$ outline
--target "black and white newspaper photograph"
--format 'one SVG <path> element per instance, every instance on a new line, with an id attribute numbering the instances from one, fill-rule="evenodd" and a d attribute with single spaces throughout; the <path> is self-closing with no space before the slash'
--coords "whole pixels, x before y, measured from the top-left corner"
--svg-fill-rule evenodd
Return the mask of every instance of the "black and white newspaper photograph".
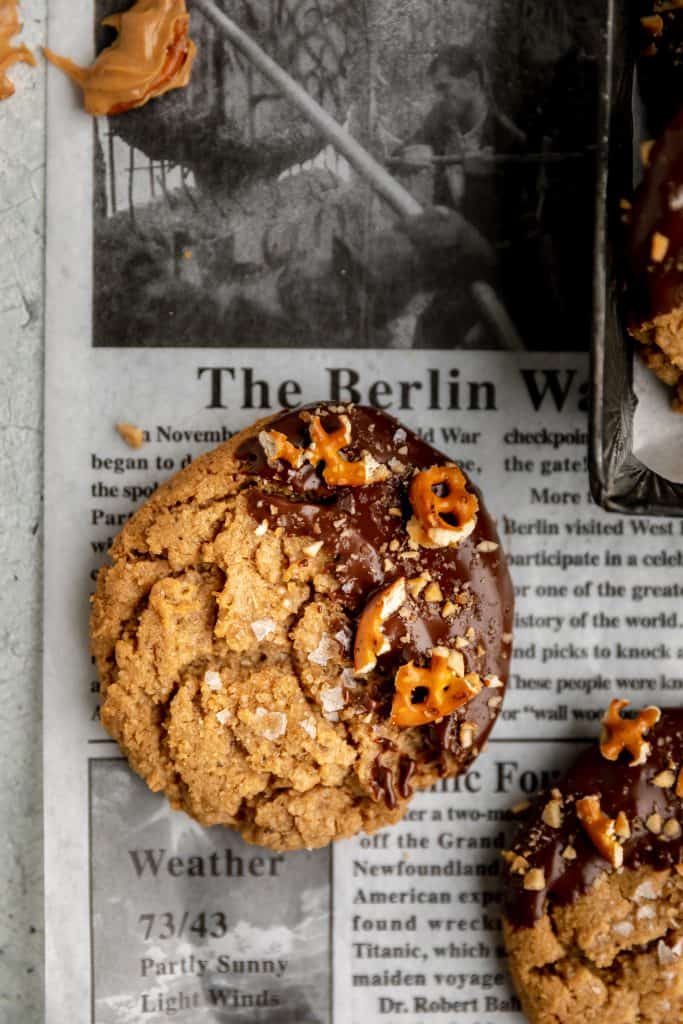
<path id="1" fill-rule="evenodd" d="M 585 347 L 592 275 L 588 254 L 592 245 L 598 98 L 606 5 L 585 0 L 569 5 L 528 0 L 419 0 L 398 4 L 385 0 L 215 1 L 209 8 L 230 16 L 293 83 L 300 83 L 338 128 L 341 145 L 333 145 L 327 122 L 314 123 L 295 95 L 275 88 L 254 63 L 231 46 L 203 4 L 193 15 L 193 31 L 201 54 L 189 85 L 163 102 L 97 121 L 94 160 L 94 271 L 93 344 L 107 346 L 250 346 L 382 348 L 580 350 Z M 377 163 L 360 174 L 347 157 L 359 147 Z M 97 19 L 116 9 L 117 0 L 97 1 Z M 393 182 L 396 196 L 389 204 L 381 195 Z M 107 27 L 98 33 L 104 45 L 112 31 Z"/>
<path id="2" fill-rule="evenodd" d="M 0 728 L 0 1024 L 683 1024 L 683 83 L 683 6 L 662 0 L 254 0 L 49 0 L 0 0 L 0 326 L 5 370 L 0 377 L 0 551 L 3 563 Z"/>

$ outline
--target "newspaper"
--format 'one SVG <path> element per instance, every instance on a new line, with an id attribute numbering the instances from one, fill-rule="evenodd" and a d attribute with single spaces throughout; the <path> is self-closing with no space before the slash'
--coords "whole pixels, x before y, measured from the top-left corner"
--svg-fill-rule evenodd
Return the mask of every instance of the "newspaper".
<path id="1" fill-rule="evenodd" d="M 46 428 L 44 759 L 45 763 L 46 1024 L 228 1021 L 357 1024 L 378 1021 L 519 1024 L 523 1019 L 507 974 L 501 936 L 500 852 L 509 839 L 513 805 L 548 786 L 597 731 L 602 710 L 613 696 L 662 705 L 680 702 L 681 523 L 609 516 L 592 504 L 586 479 L 588 363 L 580 320 L 589 307 L 589 281 L 563 272 L 590 231 L 591 121 L 580 108 L 597 104 L 600 27 L 596 4 L 450 2 L 226 2 L 222 8 L 272 52 L 423 206 L 424 213 L 401 225 L 364 179 L 192 11 L 200 58 L 191 88 L 130 114 L 95 123 L 82 113 L 71 85 L 55 72 L 49 82 Z M 112 537 L 159 482 L 266 411 L 323 399 L 364 402 L 388 409 L 462 465 L 487 495 L 509 558 L 517 596 L 513 666 L 503 712 L 488 746 L 467 775 L 416 796 L 402 824 L 328 848 L 284 855 L 248 846 L 229 829 L 203 829 L 146 789 L 98 723 L 98 683 L 87 643 L 88 598 Z M 92 57 L 94 23 L 115 4 L 53 0 L 49 45 L 79 61 Z M 454 129 L 445 104 L 454 79 L 467 90 L 478 128 L 495 119 L 492 142 Z M 494 218 L 483 200 L 507 185 L 519 196 L 514 223 Z M 142 427 L 146 444 L 132 451 L 113 430 L 119 420 Z M 473 270 L 480 237 L 496 239 L 497 264 Z M 438 235 L 444 223 L 472 244 L 453 266 L 453 237 Z M 463 162 L 467 147 L 489 166 L 482 177 Z M 443 52 L 453 40 L 478 60 Z M 549 123 L 562 125 L 563 139 L 545 133 Z M 575 116 L 557 117 L 564 96 Z M 471 178 L 480 198 L 469 207 Z"/>

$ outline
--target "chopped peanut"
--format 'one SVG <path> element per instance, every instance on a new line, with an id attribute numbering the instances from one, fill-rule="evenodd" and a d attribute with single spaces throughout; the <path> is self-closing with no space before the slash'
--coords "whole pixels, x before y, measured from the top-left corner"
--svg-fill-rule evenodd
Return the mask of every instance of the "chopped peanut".
<path id="1" fill-rule="evenodd" d="M 443 594 L 441 588 L 437 582 L 430 582 L 427 586 L 424 592 L 424 597 L 427 602 L 439 602 L 443 601 Z"/>
<path id="2" fill-rule="evenodd" d="M 630 702 L 626 700 L 613 700 L 603 719 L 603 732 L 600 742 L 601 753 L 607 760 L 616 761 L 623 750 L 628 750 L 633 759 L 629 766 L 637 766 L 645 763 L 650 751 L 650 744 L 645 741 L 643 736 L 661 717 L 661 711 L 655 707 L 646 708 L 633 719 L 622 719 L 620 713 Z"/>
<path id="3" fill-rule="evenodd" d="M 427 585 L 429 581 L 429 573 L 424 572 L 417 576 L 407 581 L 407 589 L 413 598 L 417 598 Z"/>
<path id="4" fill-rule="evenodd" d="M 656 230 L 651 237 L 651 245 L 650 256 L 653 263 L 662 263 L 666 257 L 669 247 L 669 238 Z"/>
<path id="5" fill-rule="evenodd" d="M 522 800 L 512 806 L 511 811 L 512 815 L 519 815 L 525 812 L 530 806 L 530 800 Z"/>
<path id="6" fill-rule="evenodd" d="M 401 577 L 372 597 L 363 610 L 357 628 L 354 649 L 354 669 L 357 674 L 366 674 L 374 669 L 378 657 L 390 649 L 390 643 L 383 631 L 383 623 L 399 609 L 406 599 L 406 587 L 405 578 Z"/>
<path id="7" fill-rule="evenodd" d="M 654 834 L 659 834 L 662 829 L 662 819 L 660 813 L 654 812 L 646 819 L 646 826 L 648 830 Z"/>
<path id="8" fill-rule="evenodd" d="M 483 540 L 476 545 L 476 550 L 481 553 L 490 553 L 498 550 L 499 546 L 496 542 L 488 540 Z"/>
<path id="9" fill-rule="evenodd" d="M 550 800 L 545 806 L 542 815 L 543 822 L 550 827 L 556 829 L 561 827 L 562 821 L 562 815 L 561 802 L 557 800 Z"/>
<path id="10" fill-rule="evenodd" d="M 631 828 L 626 814 L 622 811 L 619 811 L 615 820 L 615 834 L 620 838 L 629 838 L 631 835 Z"/>
<path id="11" fill-rule="evenodd" d="M 145 437 L 142 429 L 134 425 L 124 422 L 120 422 L 115 425 L 117 431 L 121 437 L 131 448 L 138 449 L 144 444 Z"/>
<path id="12" fill-rule="evenodd" d="M 510 871 L 515 874 L 525 874 L 529 867 L 528 861 L 522 855 L 518 855 L 510 851 L 511 855 L 509 861 L 510 867 Z"/>
<path id="13" fill-rule="evenodd" d="M 542 869 L 532 868 L 525 875 L 523 883 L 524 889 L 528 891 L 542 891 L 546 885 L 545 875 Z"/>
<path id="14" fill-rule="evenodd" d="M 656 14 L 645 16 L 640 18 L 641 25 L 652 36 L 657 37 L 662 35 L 664 28 L 664 23 L 661 15 Z"/>
<path id="15" fill-rule="evenodd" d="M 459 729 L 459 741 L 463 749 L 468 749 L 472 746 L 474 737 L 477 731 L 477 727 L 475 723 L 469 722 L 462 722 Z"/>
<path id="16" fill-rule="evenodd" d="M 443 647 L 437 647 L 432 651 L 430 668 L 418 668 L 412 661 L 402 666 L 395 676 L 395 694 L 392 706 L 392 722 L 400 727 L 418 726 L 439 720 L 469 702 L 481 689 L 481 680 L 477 674 L 463 675 L 464 663 L 462 656 Z"/>
<path id="17" fill-rule="evenodd" d="M 623 865 L 623 849 L 615 837 L 615 822 L 602 812 L 600 805 L 600 796 L 591 795 L 580 799 L 576 803 L 577 816 L 599 853 L 617 869 Z"/>
<path id="18" fill-rule="evenodd" d="M 653 785 L 659 788 L 672 788 L 676 780 L 676 777 L 673 771 L 669 770 L 664 770 L 656 775 L 652 780 Z"/>
<path id="19" fill-rule="evenodd" d="M 436 466 L 416 474 L 412 481 L 409 495 L 414 514 L 407 527 L 410 538 L 423 547 L 442 547 L 456 545 L 472 533 L 476 524 L 479 505 L 477 497 L 466 489 L 465 477 L 456 465 Z M 447 494 L 442 497 L 435 493 L 434 488 L 440 485 L 447 487 Z M 456 522 L 451 522 L 443 516 L 451 516 Z"/>

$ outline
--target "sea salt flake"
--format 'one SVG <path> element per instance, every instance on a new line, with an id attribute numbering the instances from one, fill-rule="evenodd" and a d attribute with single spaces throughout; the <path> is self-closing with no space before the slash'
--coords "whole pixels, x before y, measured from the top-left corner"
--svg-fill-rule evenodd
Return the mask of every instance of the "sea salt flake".
<path id="1" fill-rule="evenodd" d="M 333 714 L 341 710 L 345 707 L 345 700 L 342 687 L 340 684 L 333 686 L 324 686 L 320 692 L 320 698 L 323 710 L 323 714 L 326 716 Z"/>
<path id="2" fill-rule="evenodd" d="M 339 644 L 343 651 L 351 647 L 352 635 L 351 630 L 345 626 L 334 634 L 334 638 Z"/>
<path id="3" fill-rule="evenodd" d="M 213 691 L 218 691 L 222 689 L 222 682 L 220 674 L 215 671 L 206 671 L 204 677 L 205 684 Z"/>
<path id="4" fill-rule="evenodd" d="M 634 928 L 633 924 L 627 920 L 623 920 L 613 924 L 612 931 L 618 935 L 625 937 L 629 936 L 633 932 Z"/>
<path id="5" fill-rule="evenodd" d="M 251 628 L 258 642 L 261 642 L 277 629 L 277 625 L 274 620 L 268 618 L 260 620 L 256 620 L 251 623 Z"/>
<path id="6" fill-rule="evenodd" d="M 338 658 L 340 654 L 339 644 L 325 633 L 321 638 L 318 645 L 315 650 L 308 654 L 308 660 L 315 664 L 325 667 L 328 661 L 333 658 Z"/>
<path id="7" fill-rule="evenodd" d="M 358 688 L 359 682 L 355 676 L 353 670 L 349 668 L 344 668 L 341 673 L 341 680 L 342 686 L 349 690 L 354 690 Z"/>
<path id="8" fill-rule="evenodd" d="M 284 736 L 287 730 L 287 715 L 281 712 L 271 711 L 262 707 L 257 707 L 254 713 L 254 719 L 258 726 L 258 731 L 260 735 L 267 740 L 274 741 Z"/>
<path id="9" fill-rule="evenodd" d="M 395 432 L 393 436 L 393 440 L 396 445 L 402 444 L 407 438 L 406 431 L 402 428 L 398 428 Z"/>
<path id="10" fill-rule="evenodd" d="M 639 920 L 647 919 L 651 919 L 656 916 L 654 907 L 646 905 L 639 908 L 636 914 L 636 918 Z"/>
<path id="11" fill-rule="evenodd" d="M 299 724 L 301 729 L 312 739 L 316 739 L 317 735 L 317 728 L 314 720 L 312 718 L 303 720 Z"/>
<path id="12" fill-rule="evenodd" d="M 636 902 L 640 902 L 643 900 L 652 900 L 657 898 L 657 893 L 650 880 L 645 880 L 634 890 L 633 898 Z"/>
<path id="13" fill-rule="evenodd" d="M 669 947 L 664 941 L 660 939 L 657 946 L 657 954 L 659 963 L 666 966 L 672 965 L 680 956 L 683 949 L 683 940 L 679 940 L 674 947 Z"/>
<path id="14" fill-rule="evenodd" d="M 224 709 L 216 713 L 216 720 L 222 725 L 224 725 L 231 721 L 233 717 L 232 712 L 228 709 Z"/>

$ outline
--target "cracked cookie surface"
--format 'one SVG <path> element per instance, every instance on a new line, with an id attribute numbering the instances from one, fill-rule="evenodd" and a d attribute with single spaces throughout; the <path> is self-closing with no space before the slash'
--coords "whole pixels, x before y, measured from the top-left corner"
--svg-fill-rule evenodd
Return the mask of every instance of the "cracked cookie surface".
<path id="1" fill-rule="evenodd" d="M 506 852 L 504 932 L 511 972 L 525 1011 L 532 1024 L 654 1024 L 683 1021 L 683 710 L 646 709 L 633 718 L 620 718 L 627 701 L 614 701 L 607 715 L 601 744 L 583 753 L 558 787 L 531 807 L 511 850 Z"/>
<path id="2" fill-rule="evenodd" d="M 444 521 L 445 545 L 423 547 L 408 535 L 410 483 L 420 471 L 449 461 L 385 414 L 356 407 L 320 407 L 265 420 L 200 458 L 159 489 L 122 530 L 110 550 L 112 564 L 101 569 L 93 602 L 91 637 L 102 685 L 101 720 L 148 785 L 205 825 L 224 824 L 238 829 L 247 840 L 277 849 L 313 848 L 362 830 L 371 831 L 401 818 L 411 794 L 467 767 L 480 750 L 500 710 L 511 645 L 512 591 L 495 529 L 478 496 L 477 524 Z M 410 693 L 418 725 L 402 728 L 392 710 L 395 674 L 402 665 L 428 666 L 435 650 L 448 656 L 447 688 L 467 677 L 466 697 L 446 705 L 457 709 L 437 719 L 423 710 L 421 687 Z M 357 637 L 359 620 L 381 590 L 391 588 L 402 597 L 386 610 L 374 659 L 360 665 Z"/>

